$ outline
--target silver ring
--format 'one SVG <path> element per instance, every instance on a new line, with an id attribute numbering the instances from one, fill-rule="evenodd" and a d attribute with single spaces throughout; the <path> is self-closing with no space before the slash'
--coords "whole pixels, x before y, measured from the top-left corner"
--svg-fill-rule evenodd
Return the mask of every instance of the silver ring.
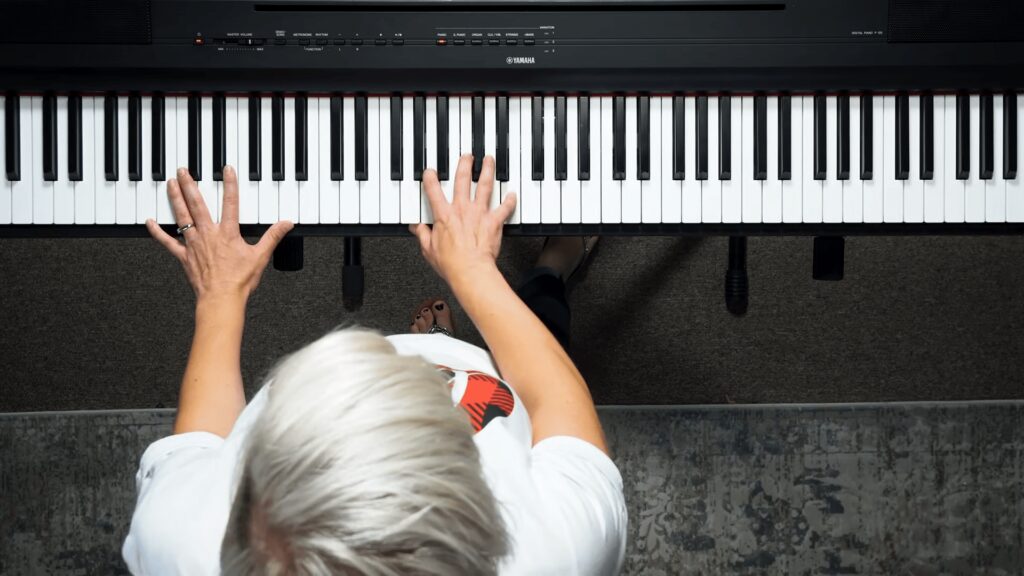
<path id="1" fill-rule="evenodd" d="M 190 223 L 183 226 L 177 228 L 177 233 L 179 236 L 184 234 L 183 233 L 194 226 L 192 225 L 194 224 Z"/>
<path id="2" fill-rule="evenodd" d="M 435 324 L 428 329 L 428 334 L 433 334 L 438 333 L 443 334 L 450 337 L 453 337 L 453 334 L 447 329 L 439 325 Z"/>

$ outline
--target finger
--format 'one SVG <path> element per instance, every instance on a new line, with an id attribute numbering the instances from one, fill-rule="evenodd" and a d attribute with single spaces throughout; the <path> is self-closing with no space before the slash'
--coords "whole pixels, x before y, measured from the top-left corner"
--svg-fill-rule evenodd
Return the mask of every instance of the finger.
<path id="1" fill-rule="evenodd" d="M 177 179 L 193 222 L 196 227 L 207 227 L 212 225 L 212 221 L 207 207 L 200 192 L 198 185 L 191 177 L 186 168 L 179 168 L 177 172 Z"/>
<path id="2" fill-rule="evenodd" d="M 435 219 L 439 218 L 449 208 L 449 204 L 444 195 L 435 170 L 428 169 L 423 171 L 422 180 L 426 194 Z"/>
<path id="3" fill-rule="evenodd" d="M 494 214 L 499 218 L 499 222 L 503 224 L 507 222 L 514 212 L 517 201 L 517 196 L 515 192 L 509 192 L 499 206 L 494 210 Z"/>
<path id="4" fill-rule="evenodd" d="M 152 219 L 147 219 L 146 224 L 147 229 L 151 236 L 174 256 L 180 261 L 184 259 L 186 255 L 186 247 L 169 235 Z"/>
<path id="5" fill-rule="evenodd" d="M 409 229 L 418 239 L 421 251 L 425 258 L 428 255 L 431 244 L 431 235 L 432 231 L 429 225 L 421 223 L 419 224 L 410 224 Z"/>
<path id="6" fill-rule="evenodd" d="M 239 194 L 237 173 L 233 166 L 226 165 L 223 170 L 223 194 L 222 223 L 226 223 L 237 226 L 238 222 L 239 206 Z"/>
<path id="7" fill-rule="evenodd" d="M 284 237 L 295 227 L 291 221 L 283 220 L 278 222 L 268 228 L 256 246 L 262 254 L 269 258 L 269 256 Z"/>
<path id="8" fill-rule="evenodd" d="M 460 201 L 468 203 L 470 200 L 470 191 L 472 179 L 472 167 L 473 159 L 472 155 L 467 154 L 461 156 L 456 171 L 454 182 L 453 204 L 459 203 Z"/>
<path id="9" fill-rule="evenodd" d="M 495 162 L 493 156 L 487 155 L 483 160 L 481 172 L 478 180 L 475 201 L 486 209 L 488 209 L 494 186 L 494 180 Z"/>
<path id="10" fill-rule="evenodd" d="M 175 220 L 179 227 L 192 223 L 192 218 L 177 180 L 173 178 L 168 180 L 167 184 L 168 194 Z"/>

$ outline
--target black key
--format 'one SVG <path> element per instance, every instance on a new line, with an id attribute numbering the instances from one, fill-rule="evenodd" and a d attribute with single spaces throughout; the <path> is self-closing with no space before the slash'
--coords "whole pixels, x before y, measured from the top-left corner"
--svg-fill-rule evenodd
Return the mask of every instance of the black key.
<path id="1" fill-rule="evenodd" d="M 581 95 L 578 99 L 578 168 L 579 180 L 584 181 L 590 180 L 591 155 L 590 144 L 590 96 Z"/>
<path id="2" fill-rule="evenodd" d="M 895 178 L 898 180 L 907 180 L 909 176 L 910 146 L 909 143 L 909 95 L 905 93 L 899 93 L 896 97 L 896 126 L 895 135 L 896 139 L 895 146 L 896 153 L 895 164 Z"/>
<path id="3" fill-rule="evenodd" d="M 355 179 L 358 181 L 368 181 L 368 100 L 366 95 L 360 94 L 355 97 Z"/>
<path id="4" fill-rule="evenodd" d="M 130 181 L 142 181 L 142 115 L 141 98 L 138 93 L 129 94 L 128 103 L 128 176 Z"/>
<path id="5" fill-rule="evenodd" d="M 625 96 L 614 96 L 613 101 L 613 162 L 612 171 L 614 180 L 624 180 L 626 177 L 625 122 Z"/>
<path id="6" fill-rule="evenodd" d="M 651 150 L 650 135 L 650 96 L 639 96 L 637 99 L 637 179 L 642 181 L 650 179 Z"/>
<path id="7" fill-rule="evenodd" d="M 821 94 L 814 95 L 813 122 L 813 178 L 816 180 L 822 180 L 826 179 L 827 171 L 827 151 L 826 132 L 827 128 L 826 111 L 826 96 Z"/>
<path id="8" fill-rule="evenodd" d="M 567 102 L 565 96 L 555 96 L 555 132 L 554 136 L 555 144 L 555 163 L 554 172 L 555 180 L 562 181 L 567 180 L 568 167 L 567 166 Z"/>
<path id="9" fill-rule="evenodd" d="M 285 165 L 284 150 L 285 146 L 284 113 L 284 96 L 280 93 L 274 93 L 272 99 L 272 180 L 277 181 L 284 181 Z"/>
<path id="10" fill-rule="evenodd" d="M 75 93 L 68 95 L 68 173 L 70 181 L 83 181 L 82 163 L 83 144 L 82 121 L 82 100 L 80 94 Z"/>
<path id="11" fill-rule="evenodd" d="M 767 176 L 767 97 L 762 94 L 757 94 L 754 100 L 754 138 L 753 142 L 754 180 L 765 180 Z"/>
<path id="12" fill-rule="evenodd" d="M 863 94 L 860 98 L 860 176 L 861 180 L 873 180 L 873 97 L 869 94 Z"/>
<path id="13" fill-rule="evenodd" d="M 295 95 L 295 177 L 296 181 L 308 181 L 308 96 L 304 93 L 300 93 Z"/>
<path id="14" fill-rule="evenodd" d="M 413 102 L 413 127 L 414 131 L 413 138 L 413 178 L 417 181 L 421 181 L 423 171 L 426 167 L 427 158 L 426 147 L 426 101 L 424 95 L 415 95 Z"/>
<path id="15" fill-rule="evenodd" d="M 921 94 L 920 115 L 921 113 L 920 126 L 920 179 L 925 180 L 931 180 L 934 176 L 934 102 L 932 94 Z"/>
<path id="16" fill-rule="evenodd" d="M 979 162 L 979 177 L 983 180 L 988 180 L 992 178 L 994 170 L 994 98 L 992 93 L 985 93 L 980 96 Z"/>
<path id="17" fill-rule="evenodd" d="M 188 98 L 188 169 L 193 179 L 199 182 L 202 178 L 201 167 L 202 145 L 201 114 L 201 98 L 199 94 L 190 94 Z"/>
<path id="18" fill-rule="evenodd" d="M 673 150 L 673 180 L 683 180 L 685 175 L 685 97 L 681 96 L 673 96 L 673 119 L 672 128 Z"/>
<path id="19" fill-rule="evenodd" d="M 1004 120 L 1003 130 L 1004 140 L 1003 150 L 1004 158 L 1003 164 L 1004 168 L 1004 179 L 1011 180 L 1016 178 L 1018 169 L 1017 162 L 1018 131 L 1017 108 L 1017 95 L 1012 92 L 1007 92 L 1003 94 L 1004 110 L 1003 118 Z"/>
<path id="20" fill-rule="evenodd" d="M 543 180 L 544 174 L 543 126 L 543 98 L 540 96 L 533 96 L 531 100 L 532 102 L 532 147 L 532 165 L 531 176 L 532 180 L 537 181 Z"/>
<path id="21" fill-rule="evenodd" d="M 404 171 L 402 165 L 403 149 L 402 140 L 403 106 L 402 97 L 399 95 L 392 95 L 390 99 L 390 177 L 392 181 L 402 181 Z"/>
<path id="22" fill-rule="evenodd" d="M 117 160 L 118 152 L 118 130 L 117 107 L 117 96 L 113 93 L 107 93 L 104 98 L 104 166 L 105 180 L 110 181 L 118 181 L 118 164 Z"/>
<path id="23" fill-rule="evenodd" d="M 471 149 L 473 157 L 472 172 L 472 181 L 477 182 L 479 178 L 485 153 L 485 126 L 484 97 L 481 95 L 474 95 L 471 100 L 471 134 L 472 138 L 471 145 Z"/>
<path id="24" fill-rule="evenodd" d="M 261 96 L 257 93 L 252 93 L 249 97 L 248 108 L 249 106 L 249 117 L 248 121 L 249 137 L 248 149 L 249 157 L 249 181 L 262 181 L 262 168 L 261 159 L 262 155 L 261 144 L 261 109 Z"/>
<path id="25" fill-rule="evenodd" d="M 20 98 L 16 93 L 10 92 L 6 95 L 5 104 L 5 164 L 6 176 L 9 181 L 20 181 Z"/>
<path id="26" fill-rule="evenodd" d="M 496 103 L 496 116 L 495 120 L 496 132 L 496 179 L 500 182 L 507 182 L 509 179 L 509 105 L 508 96 L 498 96 Z"/>
<path id="27" fill-rule="evenodd" d="M 970 125 L 969 102 L 969 95 L 965 93 L 958 93 L 956 99 L 956 178 L 962 180 L 968 179 L 970 171 Z"/>
<path id="28" fill-rule="evenodd" d="M 778 148 L 779 158 L 778 174 L 780 180 L 790 180 L 792 177 L 792 115 L 791 96 L 787 94 L 779 96 L 778 102 L 779 136 Z"/>
<path id="29" fill-rule="evenodd" d="M 696 144 L 695 157 L 696 163 L 696 174 L 695 176 L 697 180 L 708 180 L 708 96 L 698 96 L 696 99 Z"/>
<path id="30" fill-rule="evenodd" d="M 55 93 L 47 93 L 43 95 L 42 140 L 42 159 L 43 177 L 45 181 L 56 181 L 58 169 L 57 162 L 57 105 Z"/>
<path id="31" fill-rule="evenodd" d="M 849 95 L 844 93 L 837 96 L 837 180 L 848 180 L 850 171 L 850 99 Z"/>
<path id="32" fill-rule="evenodd" d="M 213 140 L 212 147 L 213 159 L 212 166 L 213 170 L 212 177 L 214 181 L 223 181 L 223 168 L 226 163 L 227 153 L 226 128 L 226 99 L 224 93 L 218 93 L 214 95 L 213 103 L 212 130 Z"/>
<path id="33" fill-rule="evenodd" d="M 154 93 L 151 102 L 151 176 L 153 181 L 160 182 L 166 179 L 166 154 L 165 99 L 162 93 Z"/>
<path id="34" fill-rule="evenodd" d="M 342 136 L 343 132 L 343 97 L 338 95 L 333 95 L 330 99 L 330 119 L 329 123 L 330 137 L 330 177 L 332 181 L 339 181 L 343 180 L 343 142 Z"/>
<path id="35" fill-rule="evenodd" d="M 439 181 L 447 181 L 449 178 L 449 167 L 448 163 L 449 145 L 449 136 L 448 132 L 449 124 L 449 100 L 447 95 L 440 95 L 436 96 L 437 156 L 436 162 Z"/>
<path id="36" fill-rule="evenodd" d="M 719 180 L 731 180 L 731 96 L 719 96 Z"/>

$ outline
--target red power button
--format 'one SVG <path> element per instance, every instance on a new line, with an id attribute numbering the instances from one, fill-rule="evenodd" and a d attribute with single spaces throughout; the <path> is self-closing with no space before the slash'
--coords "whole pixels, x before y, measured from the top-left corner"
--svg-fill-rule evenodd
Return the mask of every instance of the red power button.
<path id="1" fill-rule="evenodd" d="M 436 45 L 441 46 L 446 46 L 448 42 L 446 38 L 438 38 L 436 41 Z"/>

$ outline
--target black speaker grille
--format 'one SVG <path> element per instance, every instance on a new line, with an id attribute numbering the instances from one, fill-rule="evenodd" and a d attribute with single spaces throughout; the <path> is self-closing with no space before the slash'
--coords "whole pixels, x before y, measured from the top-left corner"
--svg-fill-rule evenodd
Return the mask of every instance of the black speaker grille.
<path id="1" fill-rule="evenodd" d="M 151 0 L 0 0 L 0 22 L 4 22 L 4 32 L 0 36 L 0 43 L 62 43 L 85 44 L 150 44 L 152 39 Z"/>
<path id="2" fill-rule="evenodd" d="M 893 42 L 969 42 L 1024 41 L 1024 0 L 890 0 L 889 27 L 889 39 Z"/>

